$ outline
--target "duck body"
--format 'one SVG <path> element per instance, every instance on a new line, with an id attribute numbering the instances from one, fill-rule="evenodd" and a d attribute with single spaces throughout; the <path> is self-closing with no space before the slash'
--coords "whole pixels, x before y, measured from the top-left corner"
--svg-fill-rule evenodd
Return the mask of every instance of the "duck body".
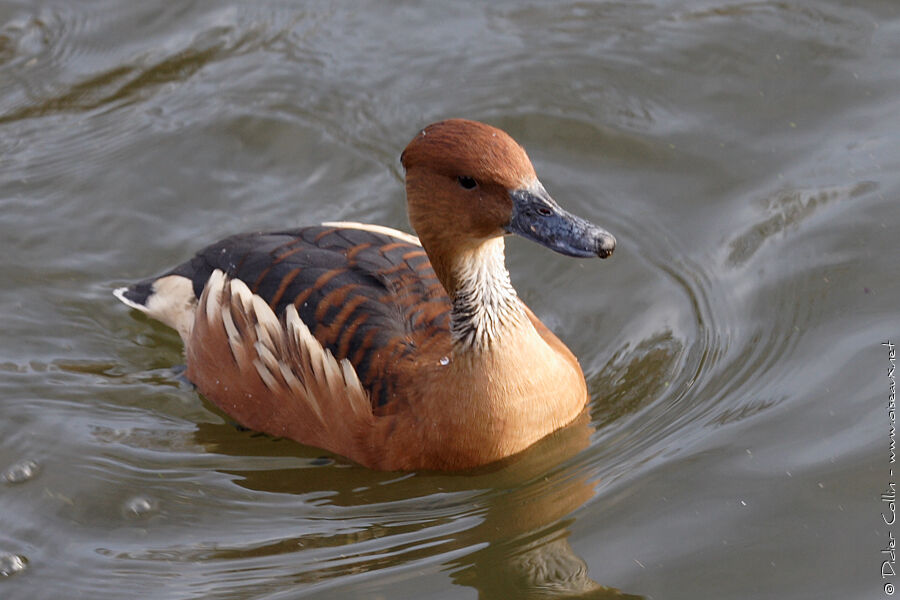
<path id="1" fill-rule="evenodd" d="M 119 300 L 177 329 L 186 346 L 187 376 L 207 398 L 245 427 L 333 451 L 368 467 L 390 470 L 473 468 L 517 453 L 578 417 L 589 398 L 578 360 L 515 294 L 504 265 L 504 234 L 512 230 L 567 254 L 609 256 L 615 241 L 607 232 L 562 211 L 540 186 L 522 149 L 502 131 L 472 121 L 452 120 L 429 126 L 404 151 L 410 218 L 420 238 L 386 227 L 353 223 L 332 223 L 282 231 L 234 235 L 202 250 L 194 258 L 161 275 L 115 291 Z"/>

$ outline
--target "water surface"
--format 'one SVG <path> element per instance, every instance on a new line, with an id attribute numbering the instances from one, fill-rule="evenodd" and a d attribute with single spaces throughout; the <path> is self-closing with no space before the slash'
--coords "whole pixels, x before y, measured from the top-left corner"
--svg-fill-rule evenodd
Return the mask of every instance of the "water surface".
<path id="1" fill-rule="evenodd" d="M 563 590 L 593 597 L 699 598 L 843 598 L 884 595 L 881 550 L 896 533 L 882 521 L 879 495 L 889 485 L 888 342 L 900 343 L 900 237 L 900 8 L 895 2 L 668 0 L 625 2 L 386 3 L 1 1 L 0 22 L 0 320 L 0 595 L 4 598 L 464 598 L 557 597 Z M 519 294 L 579 357 L 592 393 L 589 418 L 509 461 L 464 475 L 377 473 L 331 458 L 319 450 L 237 429 L 184 381 L 178 335 L 116 303 L 110 290 L 181 262 L 203 245 L 234 232 L 347 219 L 407 228 L 398 153 L 421 125 L 458 115 L 503 127 L 527 148 L 545 185 L 563 206 L 613 231 L 620 245 L 611 261 L 576 261 L 518 239 L 508 243 L 508 265 Z"/>

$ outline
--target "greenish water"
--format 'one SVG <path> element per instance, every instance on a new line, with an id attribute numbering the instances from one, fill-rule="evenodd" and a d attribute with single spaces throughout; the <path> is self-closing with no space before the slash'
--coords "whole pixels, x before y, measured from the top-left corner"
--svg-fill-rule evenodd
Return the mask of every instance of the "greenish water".
<path id="1" fill-rule="evenodd" d="M 888 342 L 900 343 L 900 75 L 900 4 L 874 1 L 729 1 L 416 3 L 0 1 L 0 536 L 0 598 L 550 598 L 569 588 L 591 597 L 616 597 L 608 588 L 647 598 L 886 598 L 881 549 L 900 533 L 881 519 L 890 482 Z M 508 243 L 508 264 L 520 296 L 579 356 L 592 392 L 591 419 L 503 464 L 465 475 L 377 473 L 326 458 L 315 449 L 238 430 L 192 390 L 179 373 L 183 360 L 178 335 L 127 310 L 111 296 L 112 288 L 175 265 L 203 245 L 230 233 L 344 219 L 407 228 L 398 153 L 419 127 L 455 115 L 502 126 L 527 148 L 546 187 L 563 206 L 610 229 L 619 244 L 610 261 L 573 261 L 521 240 Z"/>

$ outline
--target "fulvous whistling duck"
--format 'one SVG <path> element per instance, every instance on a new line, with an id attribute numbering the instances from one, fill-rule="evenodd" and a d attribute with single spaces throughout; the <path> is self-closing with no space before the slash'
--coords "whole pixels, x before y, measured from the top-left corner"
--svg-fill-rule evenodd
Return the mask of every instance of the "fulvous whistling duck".
<path id="1" fill-rule="evenodd" d="M 504 234 L 515 233 L 568 256 L 605 258 L 613 252 L 616 239 L 607 231 L 563 210 L 545 190 L 523 148 L 504 132 L 482 123 L 456 119 L 435 123 L 420 131 L 402 153 L 409 219 L 418 237 L 383 226 L 338 222 L 281 231 L 239 234 L 215 243 L 167 273 L 114 291 L 120 301 L 176 329 L 185 344 L 188 377 L 199 391 L 244 427 L 326 449 L 369 467 L 388 470 L 457 470 L 483 465 L 521 451 L 543 437 L 575 420 L 589 399 L 582 370 L 572 352 L 517 298 L 504 263 Z"/>

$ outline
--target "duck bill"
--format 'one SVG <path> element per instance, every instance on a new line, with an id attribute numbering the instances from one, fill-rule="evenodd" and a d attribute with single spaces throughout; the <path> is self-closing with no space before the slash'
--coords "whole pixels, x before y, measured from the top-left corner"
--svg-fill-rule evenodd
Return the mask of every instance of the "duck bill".
<path id="1" fill-rule="evenodd" d="M 614 252 L 616 239 L 606 230 L 561 208 L 539 183 L 526 189 L 517 189 L 509 193 L 513 203 L 512 215 L 506 231 L 536 242 L 562 254 L 575 257 L 594 257 L 607 258 Z"/>

